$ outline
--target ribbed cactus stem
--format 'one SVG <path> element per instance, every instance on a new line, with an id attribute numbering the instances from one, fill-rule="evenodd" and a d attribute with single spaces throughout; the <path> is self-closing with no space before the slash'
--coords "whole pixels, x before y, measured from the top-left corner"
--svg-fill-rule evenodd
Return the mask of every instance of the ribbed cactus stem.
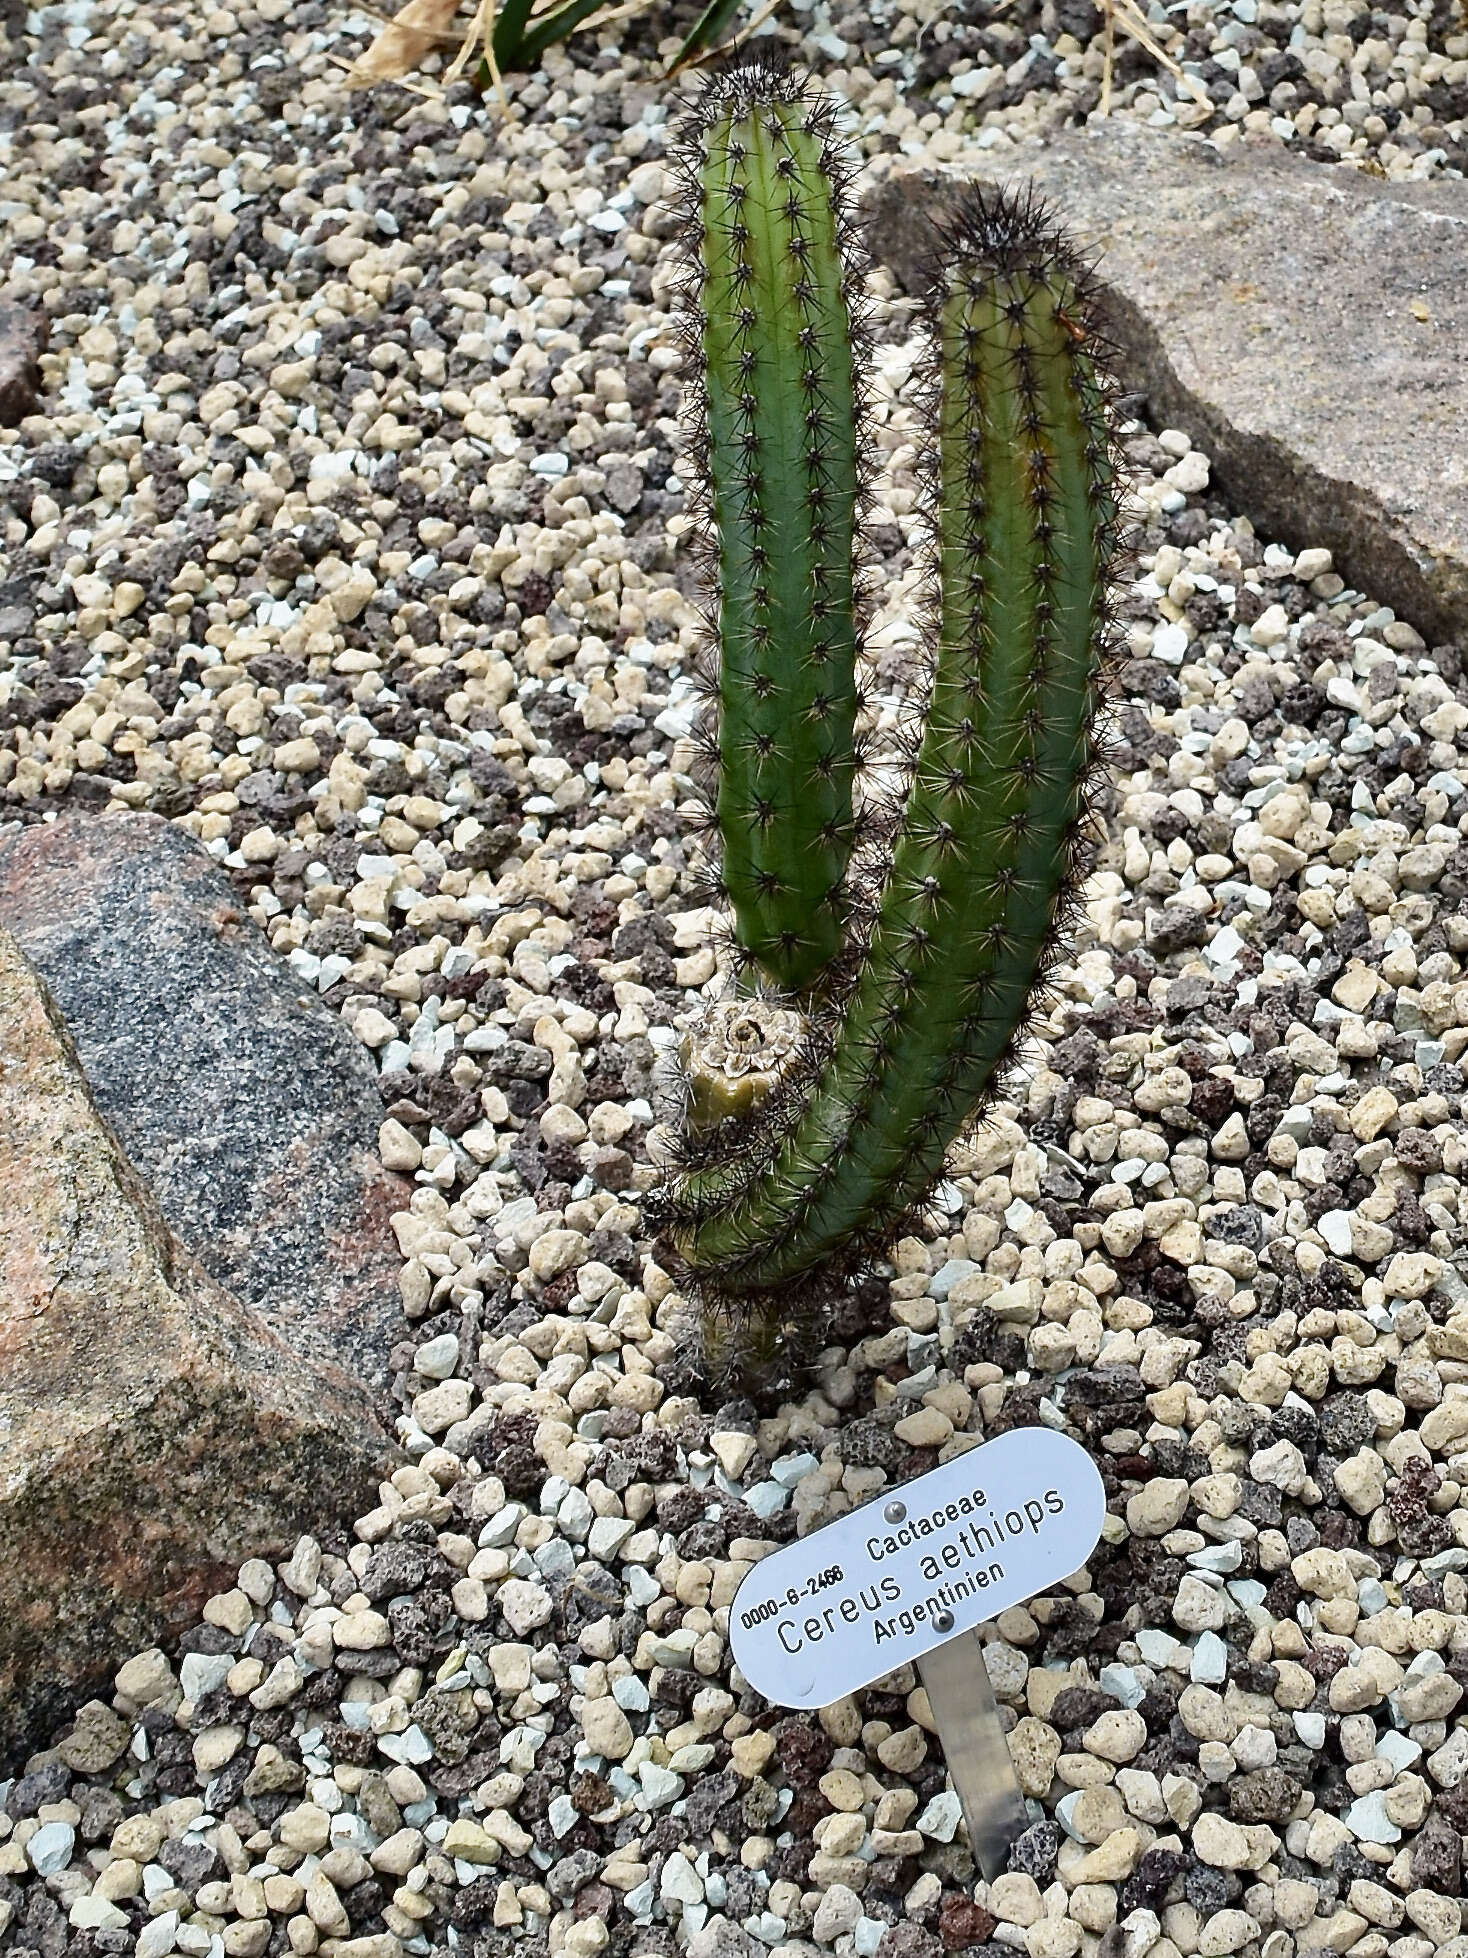
<path id="1" fill-rule="evenodd" d="M 810 992 L 843 946 L 843 883 L 852 846 L 857 696 L 853 571 L 864 410 L 853 359 L 853 255 L 837 211 L 845 164 L 835 144 L 829 106 L 812 102 L 798 81 L 761 61 L 738 66 L 709 86 L 681 139 L 699 338 L 690 348 L 691 389 L 707 454 L 710 511 L 718 542 L 718 827 L 735 940 L 764 980 L 789 993 Z"/>
<path id="2" fill-rule="evenodd" d="M 675 1244 L 708 1286 L 741 1292 L 780 1287 L 856 1245 L 880 1243 L 934 1184 L 949 1145 L 974 1113 L 1012 1053 L 1075 873 L 1075 848 L 1091 766 L 1117 508 L 1102 377 L 1095 362 L 1086 272 L 1029 200 L 970 193 L 943 235 L 943 269 L 927 304 L 935 367 L 933 488 L 941 601 L 928 716 L 876 924 L 829 1057 L 798 1116 L 758 1163 L 691 1170 L 675 1196 Z"/>

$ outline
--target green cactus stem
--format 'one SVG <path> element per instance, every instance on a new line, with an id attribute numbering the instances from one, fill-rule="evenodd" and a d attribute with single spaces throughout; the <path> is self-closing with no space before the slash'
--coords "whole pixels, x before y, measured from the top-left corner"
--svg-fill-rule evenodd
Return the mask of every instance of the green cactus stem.
<path id="1" fill-rule="evenodd" d="M 857 524 L 867 481 L 868 412 L 853 350 L 862 318 L 858 257 L 844 220 L 847 162 L 835 138 L 830 104 L 812 100 L 801 82 L 764 59 L 742 62 L 707 84 L 675 141 L 675 168 L 681 180 L 685 244 L 685 353 L 700 475 L 706 475 L 702 528 L 717 590 L 717 830 L 735 945 L 764 981 L 789 994 L 810 994 L 842 949 L 847 910 L 843 886 L 854 837 L 856 662 L 861 610 L 856 591 Z"/>
<path id="2" fill-rule="evenodd" d="M 803 1101 L 749 1161 L 689 1166 L 672 1193 L 672 1240 L 706 1294 L 736 1298 L 783 1288 L 815 1269 L 883 1245 L 941 1175 L 944 1156 L 1010 1061 L 1075 883 L 1107 641 L 1107 584 L 1117 546 L 1118 503 L 1102 366 L 1086 269 L 1033 200 L 971 190 L 943 227 L 926 314 L 932 349 L 927 405 L 935 443 L 927 465 L 936 536 L 936 649 L 927 717 L 881 902 L 827 1057 Z"/>

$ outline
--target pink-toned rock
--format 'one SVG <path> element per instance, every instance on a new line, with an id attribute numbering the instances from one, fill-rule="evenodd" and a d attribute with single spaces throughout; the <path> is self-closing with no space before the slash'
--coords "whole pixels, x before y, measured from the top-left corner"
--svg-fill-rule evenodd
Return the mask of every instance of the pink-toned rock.
<path id="1" fill-rule="evenodd" d="M 131 1653 L 181 1630 L 247 1556 L 283 1551 L 303 1531 L 358 1512 L 394 1458 L 367 1389 L 338 1366 L 303 1355 L 208 1276 L 176 1240 L 94 1104 L 55 1002 L 7 932 L 0 931 L 0 1709 L 0 1755 L 13 1757 Z"/>

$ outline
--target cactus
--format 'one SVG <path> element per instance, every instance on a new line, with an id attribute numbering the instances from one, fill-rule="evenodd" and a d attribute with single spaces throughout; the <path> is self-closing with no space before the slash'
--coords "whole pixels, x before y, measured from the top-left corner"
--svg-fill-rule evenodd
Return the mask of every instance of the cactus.
<path id="1" fill-rule="evenodd" d="M 932 649 L 926 713 L 878 896 L 846 906 L 846 979 L 814 1016 L 805 1065 L 785 1073 L 755 1121 L 688 1135 L 663 1197 L 663 1227 L 686 1279 L 717 1319 L 753 1320 L 764 1358 L 781 1323 L 807 1316 L 814 1273 L 848 1273 L 910 1219 L 941 1172 L 946 1151 L 1003 1077 L 1056 948 L 1078 881 L 1109 635 L 1107 589 L 1118 547 L 1118 493 L 1104 368 L 1088 271 L 1034 198 L 967 188 L 938 227 L 923 314 L 930 349 L 920 395 L 928 449 L 922 463 L 933 539 L 927 640 Z M 755 830 L 774 861 L 780 825 L 762 823 L 762 807 L 785 808 L 807 794 L 803 754 L 783 738 L 803 680 L 770 646 L 772 767 L 758 787 L 724 755 L 718 809 L 725 844 Z M 738 511 L 722 494 L 750 428 L 763 440 L 762 396 L 739 422 L 710 415 L 713 507 L 726 574 L 724 616 L 735 628 L 722 647 L 736 698 L 753 656 L 743 614 L 729 607 L 727 570 L 748 547 Z M 720 195 L 729 196 L 741 172 L 766 168 L 761 151 L 722 139 L 708 144 Z M 785 276 L 806 293 L 815 281 L 809 256 L 788 263 Z M 701 296 L 706 308 L 738 305 L 728 285 L 708 281 Z M 705 346 L 727 336 L 726 316 L 711 309 L 704 326 Z M 754 183 L 733 205 L 751 210 Z M 846 777 L 845 754 L 824 769 Z M 728 726 L 731 686 L 720 697 Z"/>
<path id="2" fill-rule="evenodd" d="M 686 222 L 682 324 L 703 522 L 719 609 L 709 637 L 717 646 L 714 816 L 735 945 L 756 976 L 785 993 L 808 994 L 821 987 L 844 943 L 848 911 L 844 883 L 855 833 L 853 791 L 858 766 L 856 657 L 863 624 L 856 547 L 857 515 L 867 496 L 870 418 L 853 343 L 862 337 L 861 261 L 846 216 L 845 161 L 833 135 L 833 109 L 767 60 L 729 68 L 706 87 L 682 128 L 675 152 Z"/>

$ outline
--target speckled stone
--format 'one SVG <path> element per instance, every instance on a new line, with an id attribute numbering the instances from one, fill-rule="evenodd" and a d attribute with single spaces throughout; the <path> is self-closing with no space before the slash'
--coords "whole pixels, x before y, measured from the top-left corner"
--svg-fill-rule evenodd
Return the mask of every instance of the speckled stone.
<path id="1" fill-rule="evenodd" d="M 0 930 L 0 1132 L 8 1141 L 0 1204 L 0 1696 L 7 1708 L 4 1746 L 13 1753 L 132 1652 L 186 1626 L 244 1555 L 292 1543 L 309 1523 L 357 1515 L 392 1457 L 364 1390 L 339 1370 L 303 1357 L 202 1271 L 175 1240 L 93 1104 L 55 1004 L 8 934 Z M 98 1716 L 62 1749 L 94 1767 Z M 102 1750 L 116 1759 L 114 1722 Z"/>
<path id="2" fill-rule="evenodd" d="M 258 1311 L 297 1349 L 381 1385 L 401 1320 L 397 1251 L 388 1218 L 406 1202 L 407 1187 L 383 1169 L 374 1152 L 382 1108 L 370 1059 L 339 1018 L 296 981 L 243 911 L 229 879 L 183 831 L 151 813 L 104 817 L 71 815 L 0 844 L 0 918 L 56 994 L 95 1099 L 175 1231 L 221 1284 Z"/>

